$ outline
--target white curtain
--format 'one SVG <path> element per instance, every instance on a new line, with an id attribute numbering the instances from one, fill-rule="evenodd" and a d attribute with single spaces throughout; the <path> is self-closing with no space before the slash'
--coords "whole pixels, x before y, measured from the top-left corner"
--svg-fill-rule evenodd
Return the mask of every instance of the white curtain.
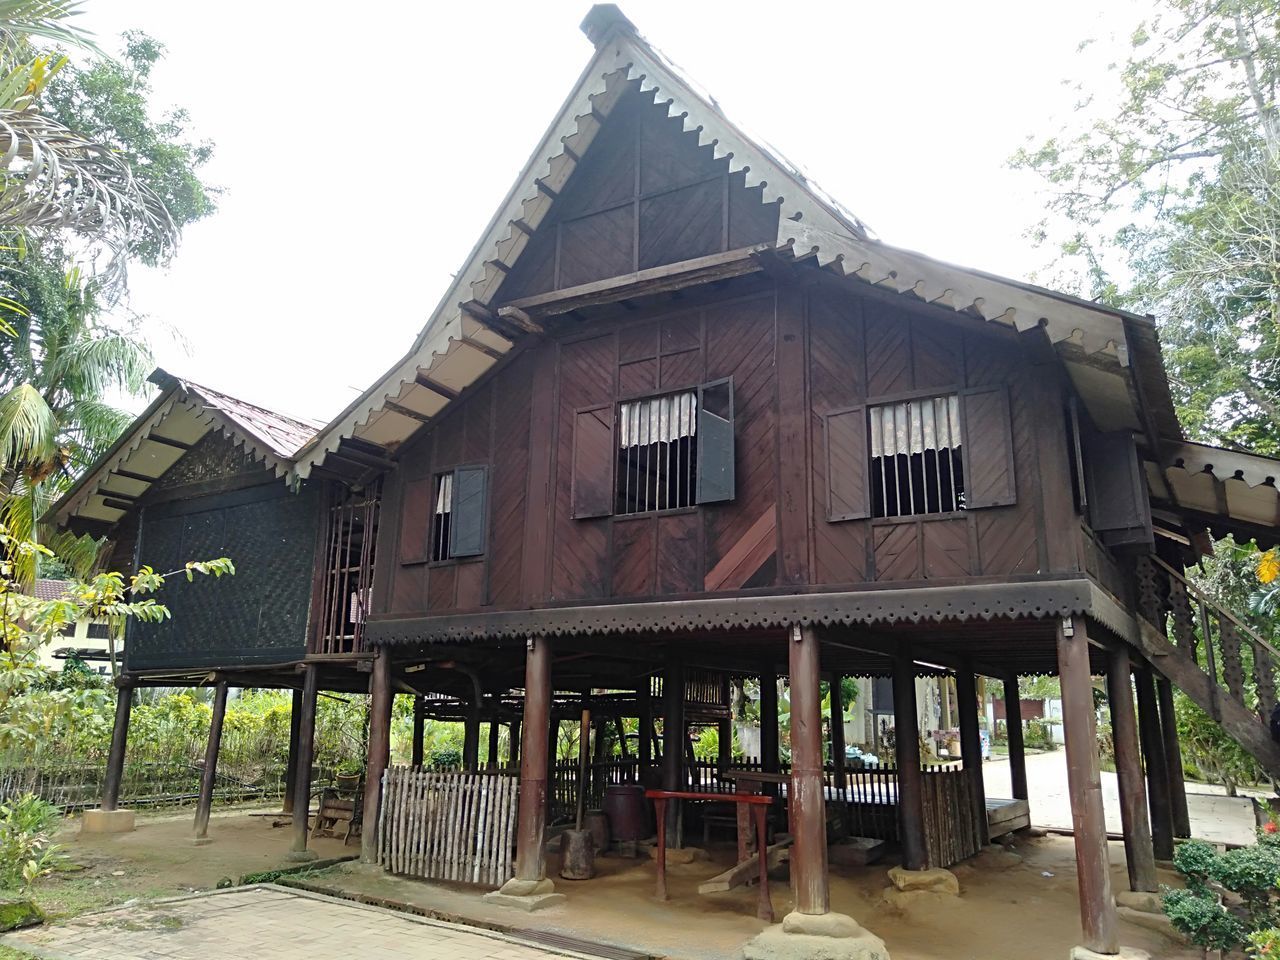
<path id="1" fill-rule="evenodd" d="M 958 396 L 945 396 L 877 406 L 870 408 L 871 453 L 874 458 L 889 455 L 922 453 L 928 449 L 937 450 L 958 448 L 961 442 Z"/>
<path id="2" fill-rule="evenodd" d="M 671 442 L 681 438 L 694 436 L 696 431 L 696 392 L 690 391 L 656 398 L 624 403 L 620 409 L 620 448 L 624 449 L 635 446 L 642 446 L 660 442 Z"/>
<path id="3" fill-rule="evenodd" d="M 437 515 L 449 514 L 451 510 L 453 473 L 445 473 L 439 477 L 437 496 L 435 511 Z"/>

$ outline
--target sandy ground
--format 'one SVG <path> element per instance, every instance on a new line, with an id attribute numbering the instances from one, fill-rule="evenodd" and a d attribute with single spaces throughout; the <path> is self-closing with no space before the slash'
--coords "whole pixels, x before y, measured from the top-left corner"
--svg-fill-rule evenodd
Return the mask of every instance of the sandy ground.
<path id="1" fill-rule="evenodd" d="M 1250 845 L 1255 839 L 1255 820 L 1251 801 L 1246 797 L 1227 798 L 1222 788 L 1214 785 L 1187 783 L 1188 807 L 1194 836 L 1213 842 Z M 1070 829 L 1072 822 L 1067 786 L 1065 751 L 1060 750 L 1049 753 L 1027 755 L 1028 792 L 1032 823 L 1038 826 Z M 997 758 L 983 765 L 985 792 L 990 797 L 1011 797 L 1007 759 Z M 1101 775 L 1105 810 L 1108 830 L 1117 834 L 1122 833 L 1117 776 L 1104 770 Z"/>
<path id="2" fill-rule="evenodd" d="M 729 846 L 717 846 L 714 861 L 672 867 L 668 872 L 671 900 L 664 904 L 653 897 L 655 869 L 651 862 L 608 857 L 597 859 L 598 877 L 586 882 L 557 881 L 557 891 L 567 895 L 565 904 L 532 913 L 485 904 L 475 889 L 388 876 L 356 864 L 343 864 L 308 880 L 318 886 L 390 899 L 476 922 L 520 926 L 687 960 L 739 957 L 742 944 L 765 927 L 754 915 L 755 893 L 753 887 L 705 897 L 696 892 L 697 884 L 730 863 L 733 853 Z M 888 862 L 869 867 L 832 869 L 831 909 L 847 913 L 883 938 L 894 960 L 1060 960 L 1080 941 L 1073 845 L 1069 838 L 1051 836 L 1019 843 L 1020 864 L 1008 865 L 1007 858 L 984 856 L 955 870 L 963 888 L 960 896 L 929 895 L 903 911 L 883 903 Z M 1151 930 L 1122 922 L 1122 941 L 1164 960 L 1192 960 L 1200 955 Z M 779 918 L 791 908 L 791 893 L 784 878 L 770 883 L 774 909 Z M 1115 889 L 1124 889 L 1123 848 L 1116 842 L 1111 849 Z M 1172 872 L 1161 872 L 1161 882 L 1176 882 Z M 548 868 L 555 877 L 558 864 L 551 857 Z"/>

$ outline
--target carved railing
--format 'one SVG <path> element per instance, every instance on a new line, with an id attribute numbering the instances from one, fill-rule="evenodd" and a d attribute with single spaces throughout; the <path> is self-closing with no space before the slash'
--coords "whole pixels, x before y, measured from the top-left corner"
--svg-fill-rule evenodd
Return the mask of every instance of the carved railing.
<path id="1" fill-rule="evenodd" d="M 1267 723 L 1277 702 L 1277 669 L 1280 665 L 1280 649 L 1233 613 L 1207 596 L 1172 567 L 1156 557 L 1142 557 L 1137 564 L 1138 609 L 1142 617 L 1166 635 L 1178 651 L 1193 661 L 1208 675 L 1220 696 L 1223 692 Z"/>

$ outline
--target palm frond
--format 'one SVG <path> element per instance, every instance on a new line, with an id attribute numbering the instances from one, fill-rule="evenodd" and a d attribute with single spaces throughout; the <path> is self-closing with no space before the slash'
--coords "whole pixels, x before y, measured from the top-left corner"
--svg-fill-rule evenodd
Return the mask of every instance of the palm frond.
<path id="1" fill-rule="evenodd" d="M 65 384 L 68 390 L 78 397 L 95 398 L 117 389 L 136 395 L 145 389 L 147 376 L 154 367 L 154 358 L 146 344 L 125 331 L 113 330 L 80 337 L 61 346 L 45 374 L 50 383 Z"/>
<path id="2" fill-rule="evenodd" d="M 82 398 L 76 400 L 62 418 L 69 434 L 67 438 L 76 448 L 69 466 L 73 473 L 86 468 L 113 444 L 133 421 L 134 415 L 95 398 Z"/>
<path id="3" fill-rule="evenodd" d="M 83 137 L 35 110 L 0 109 L 0 228 L 38 228 L 71 231 L 93 243 L 104 245 L 111 253 L 99 280 L 110 290 L 124 281 L 124 256 L 142 241 L 157 242 L 164 252 L 176 247 L 179 232 L 160 197 L 135 178 L 127 162 L 108 148 Z"/>
<path id="4" fill-rule="evenodd" d="M 21 58 L 25 50 L 27 37 L 36 37 L 56 43 L 77 46 L 105 56 L 94 41 L 92 33 L 71 21 L 83 12 L 84 4 L 81 0 L 0 0 L 0 56 L 11 62 Z"/>
<path id="5" fill-rule="evenodd" d="M 0 398 L 0 473 L 19 462 L 46 460 L 56 456 L 57 418 L 38 390 L 31 383 L 21 383 Z"/>

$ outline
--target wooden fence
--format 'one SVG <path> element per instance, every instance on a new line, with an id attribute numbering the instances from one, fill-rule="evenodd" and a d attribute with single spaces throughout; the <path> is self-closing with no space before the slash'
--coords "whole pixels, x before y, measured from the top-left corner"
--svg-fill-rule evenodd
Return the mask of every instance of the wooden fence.
<path id="1" fill-rule="evenodd" d="M 407 876 L 499 886 L 512 876 L 512 861 L 515 842 L 518 779 L 499 773 L 435 772 L 400 766 L 386 770 L 379 826 L 379 863 L 390 872 Z"/>
<path id="2" fill-rule="evenodd" d="M 974 788 L 971 773 L 958 767 L 926 768 L 924 778 L 924 808 L 926 851 L 930 867 L 949 867 L 979 853 L 983 844 L 981 825 L 976 822 Z"/>

